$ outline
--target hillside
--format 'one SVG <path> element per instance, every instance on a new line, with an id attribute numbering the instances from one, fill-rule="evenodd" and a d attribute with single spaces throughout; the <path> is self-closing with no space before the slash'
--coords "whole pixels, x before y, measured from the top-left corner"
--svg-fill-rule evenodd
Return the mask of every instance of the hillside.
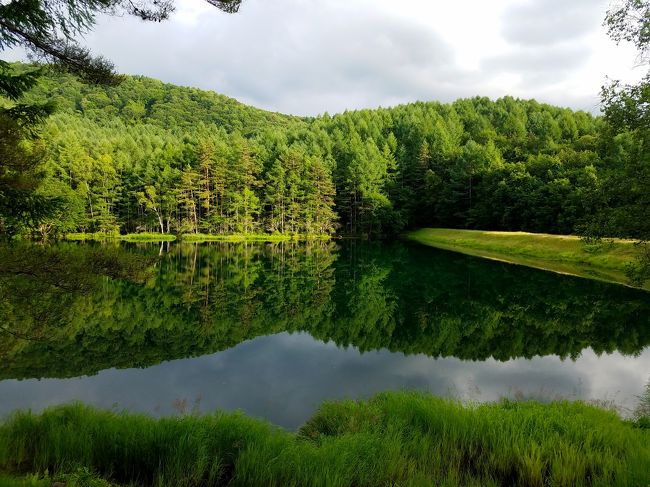
<path id="1" fill-rule="evenodd" d="M 607 235 L 633 238 L 643 234 L 649 223 L 634 216 L 644 204 L 643 184 L 630 186 L 629 182 L 648 176 L 640 163 L 644 149 L 632 132 L 612 136 L 603 120 L 586 113 L 508 97 L 494 101 L 479 97 L 446 104 L 427 102 L 306 119 L 262 111 L 216 93 L 170 85 L 144 77 L 127 77 L 117 88 L 84 85 L 66 75 L 49 74 L 30 95 L 32 99 L 55 100 L 60 110 L 46 122 L 41 134 L 47 148 L 46 177 L 40 193 L 59 202 L 59 212 L 37 229 L 42 236 L 70 232 L 145 232 L 226 234 L 239 233 L 344 234 L 381 236 L 423 226 L 569 234 L 594 228 Z"/>
<path id="2" fill-rule="evenodd" d="M 248 135 L 268 127 L 286 127 L 294 123 L 301 123 L 301 118 L 265 111 L 243 104 L 232 98 L 209 91 L 186 87 L 180 87 L 142 76 L 127 76 L 119 86 L 99 86 L 86 84 L 69 74 L 50 72 L 31 93 L 31 99 L 54 101 L 60 112 L 78 115 L 88 120 L 102 124 L 117 119 L 129 124 L 150 124 L 166 128 L 191 128 L 201 124 L 213 124 L 229 132 L 237 131 Z"/>

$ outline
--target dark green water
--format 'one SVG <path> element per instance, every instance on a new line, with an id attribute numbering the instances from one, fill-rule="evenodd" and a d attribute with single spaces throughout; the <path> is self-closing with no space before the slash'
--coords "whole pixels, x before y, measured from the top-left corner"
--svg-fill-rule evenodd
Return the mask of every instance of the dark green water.
<path id="1" fill-rule="evenodd" d="M 239 409 L 290 428 L 300 425 L 324 399 L 367 397 L 381 390 L 417 389 L 470 400 L 495 400 L 502 396 L 613 401 L 624 410 L 632 408 L 650 373 L 650 293 L 618 286 L 484 260 L 405 243 L 349 242 L 230 244 L 60 244 L 46 250 L 29 247 L 13 252 L 0 267 L 0 416 L 19 408 L 40 408 L 76 399 L 99 406 L 165 414 L 190 410 Z M 23 266 L 38 268 L 44 251 L 60 260 L 51 273 L 15 272 Z M 101 270 L 86 263 L 102 260 Z"/>

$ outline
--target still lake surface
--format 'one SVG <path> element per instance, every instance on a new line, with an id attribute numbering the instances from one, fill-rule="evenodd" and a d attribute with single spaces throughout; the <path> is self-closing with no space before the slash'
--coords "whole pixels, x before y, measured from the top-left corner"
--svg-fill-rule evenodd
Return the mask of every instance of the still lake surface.
<path id="1" fill-rule="evenodd" d="M 380 391 L 410 389 L 472 401 L 488 401 L 509 397 L 549 400 L 561 398 L 613 402 L 624 414 L 632 409 L 650 376 L 650 292 L 475 258 L 403 242 L 381 243 L 344 241 L 299 243 L 116 244 L 121 254 L 147 262 L 144 276 L 136 279 L 101 278 L 78 294 L 38 286 L 31 297 L 24 281 L 4 282 L 0 321 L 11 333 L 0 333 L 0 417 L 25 407 L 38 411 L 45 407 L 77 400 L 100 407 L 165 415 L 192 411 L 239 410 L 291 429 L 300 426 L 325 399 L 366 398 Z M 61 252 L 102 252 L 102 245 L 58 243 Z"/>

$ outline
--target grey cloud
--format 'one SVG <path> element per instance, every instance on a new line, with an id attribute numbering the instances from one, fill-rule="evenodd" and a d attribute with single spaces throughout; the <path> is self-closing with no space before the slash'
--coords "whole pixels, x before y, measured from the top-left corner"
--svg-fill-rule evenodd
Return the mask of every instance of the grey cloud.
<path id="1" fill-rule="evenodd" d="M 509 9 L 503 18 L 506 40 L 510 41 L 506 51 L 481 62 L 476 70 L 459 66 L 454 48 L 436 32 L 436 25 L 417 22 L 412 16 L 392 15 L 378 3 L 376 9 L 371 1 L 309 0 L 249 0 L 239 14 L 230 16 L 214 10 L 205 10 L 192 25 L 180 17 L 160 24 L 143 23 L 131 18 L 103 18 L 85 41 L 92 50 L 112 60 L 121 72 L 151 76 L 167 82 L 217 91 L 258 107 L 281 112 L 306 115 L 368 107 L 387 106 L 419 100 L 451 101 L 460 97 L 513 95 L 580 108 L 592 106 L 597 97 L 597 87 L 593 87 L 583 95 L 567 92 L 561 85 L 572 78 L 594 49 L 580 36 L 600 23 L 606 0 L 530 0 Z M 501 83 L 502 74 L 512 75 L 519 83 Z"/>
<path id="2" fill-rule="evenodd" d="M 453 89 L 458 79 L 467 76 L 456 66 L 452 48 L 428 28 L 417 26 L 407 19 L 399 19 L 349 5 L 342 7 L 327 3 L 302 9 L 299 2 L 288 0 L 271 3 L 252 0 L 242 16 L 226 17 L 215 13 L 202 16 L 196 26 L 190 27 L 175 23 L 150 26 L 123 19 L 106 19 L 89 40 L 93 48 L 109 57 L 125 72 L 145 74 L 173 82 L 211 89 L 269 109 L 301 114 L 308 114 L 421 99 L 451 99 L 459 96 Z"/>
<path id="3" fill-rule="evenodd" d="M 507 9 L 502 19 L 502 33 L 509 46 L 508 52 L 487 58 L 481 63 L 481 70 L 487 77 L 505 75 L 515 76 L 517 83 L 509 88 L 519 96 L 533 97 L 546 102 L 594 112 L 598 111 L 598 92 L 579 94 L 569 93 L 563 88 L 587 63 L 594 54 L 589 35 L 601 29 L 601 21 L 607 6 L 607 0 L 526 0 Z"/>
<path id="4" fill-rule="evenodd" d="M 530 46 L 542 46 L 573 41 L 600 27 L 607 5 L 607 0 L 530 0 L 513 6 L 504 14 L 502 31 L 506 40 L 512 43 Z"/>
<path id="5" fill-rule="evenodd" d="M 486 73 L 508 73 L 520 75 L 521 84 L 528 87 L 540 87 L 562 81 L 587 62 L 591 54 L 588 46 L 581 44 L 576 44 L 572 46 L 556 46 L 540 49 L 536 49 L 528 47 L 514 50 L 509 53 L 489 58 L 482 63 L 482 71 Z"/>

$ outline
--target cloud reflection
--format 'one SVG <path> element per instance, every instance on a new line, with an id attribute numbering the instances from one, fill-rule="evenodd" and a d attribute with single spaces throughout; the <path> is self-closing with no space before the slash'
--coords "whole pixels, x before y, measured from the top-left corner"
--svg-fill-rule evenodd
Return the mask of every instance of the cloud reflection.
<path id="1" fill-rule="evenodd" d="M 47 406 L 78 400 L 103 408 L 115 407 L 161 415 L 175 414 L 180 406 L 189 409 L 198 406 L 203 412 L 218 409 L 242 411 L 292 429 L 302 424 L 324 400 L 367 397 L 385 390 L 414 389 L 467 400 L 490 401 L 520 392 L 527 396 L 592 400 L 611 400 L 625 408 L 632 408 L 647 379 L 650 368 L 650 349 L 635 357 L 616 354 L 598 356 L 588 349 L 576 361 L 562 360 L 556 357 L 540 357 L 499 362 L 491 359 L 484 361 L 464 361 L 454 358 L 434 359 L 421 355 L 408 356 L 383 350 L 363 353 L 352 347 L 346 349 L 318 341 L 304 333 L 293 334 L 283 333 L 249 341 L 229 350 L 200 358 L 171 361 L 146 369 L 106 370 L 95 376 L 63 380 L 55 379 L 0 382 L 0 414 L 4 415 L 17 408 L 41 409 Z"/>

